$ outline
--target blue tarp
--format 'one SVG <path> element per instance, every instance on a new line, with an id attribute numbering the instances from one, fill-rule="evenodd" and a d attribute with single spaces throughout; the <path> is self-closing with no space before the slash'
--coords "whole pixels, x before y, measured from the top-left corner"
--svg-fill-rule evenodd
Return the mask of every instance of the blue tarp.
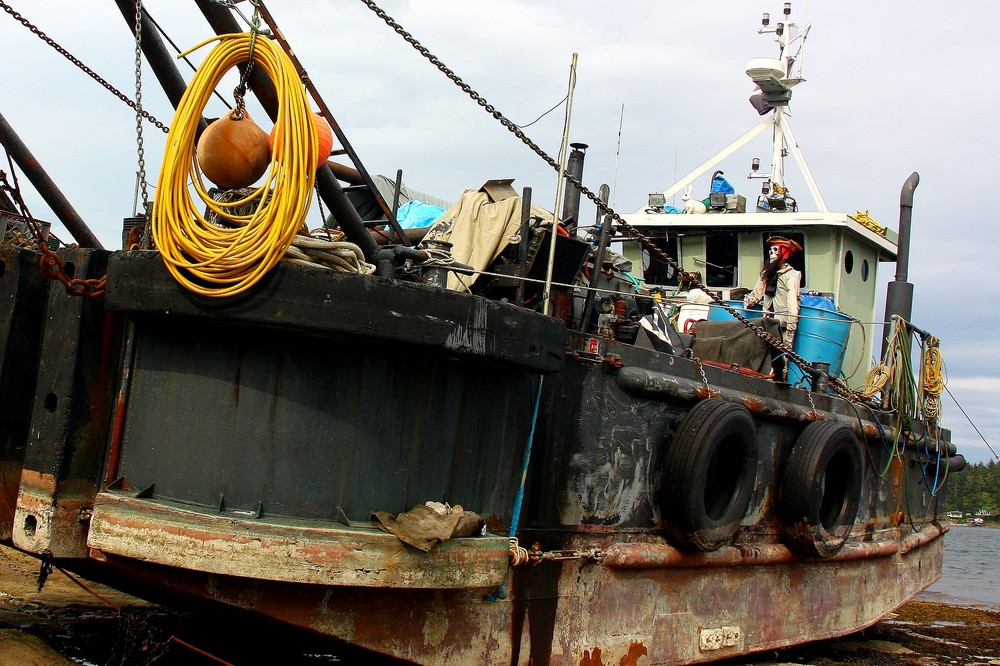
<path id="1" fill-rule="evenodd" d="M 403 229 L 408 229 L 428 227 L 445 213 L 444 209 L 438 206 L 424 203 L 416 200 L 412 200 L 402 205 L 397 212 L 397 220 Z"/>
<path id="2" fill-rule="evenodd" d="M 721 192 L 727 194 L 734 194 L 736 189 L 720 174 L 718 174 L 713 177 L 712 183 L 711 192 Z"/>

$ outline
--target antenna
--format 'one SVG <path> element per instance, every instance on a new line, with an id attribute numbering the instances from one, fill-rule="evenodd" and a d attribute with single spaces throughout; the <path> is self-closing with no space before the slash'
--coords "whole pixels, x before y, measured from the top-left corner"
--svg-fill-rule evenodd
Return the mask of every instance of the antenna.
<path id="1" fill-rule="evenodd" d="M 621 106 L 616 155 L 615 169 L 612 190 L 612 198 L 609 206 L 613 209 L 615 206 L 615 198 L 617 191 L 617 180 L 618 176 L 621 141 L 624 111 L 624 102 Z"/>

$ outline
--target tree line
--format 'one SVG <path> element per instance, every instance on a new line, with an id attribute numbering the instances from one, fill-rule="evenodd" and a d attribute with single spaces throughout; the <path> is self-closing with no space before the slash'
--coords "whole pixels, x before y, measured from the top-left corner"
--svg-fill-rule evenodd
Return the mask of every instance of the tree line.
<path id="1" fill-rule="evenodd" d="M 946 505 L 948 511 L 957 511 L 974 514 L 981 511 L 988 511 L 996 515 L 1000 506 L 1000 466 L 991 460 L 986 463 L 969 464 L 963 471 L 948 475 Z"/>

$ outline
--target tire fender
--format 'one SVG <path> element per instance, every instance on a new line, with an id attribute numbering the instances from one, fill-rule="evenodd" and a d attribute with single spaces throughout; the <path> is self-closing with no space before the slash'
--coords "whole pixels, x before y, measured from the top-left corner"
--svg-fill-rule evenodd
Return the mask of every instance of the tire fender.
<path id="1" fill-rule="evenodd" d="M 712 398 L 698 403 L 682 419 L 665 454 L 662 500 L 662 507 L 668 535 L 683 548 L 710 552 L 732 542 L 753 498 L 758 471 L 759 456 L 756 427 L 750 412 L 742 405 Z"/>
<path id="2" fill-rule="evenodd" d="M 780 494 L 780 512 L 785 528 L 785 534 L 791 548 L 802 555 L 827 558 L 839 552 L 851 534 L 859 509 L 864 469 L 861 450 L 857 438 L 848 426 L 834 421 L 817 421 L 808 425 L 798 437 L 787 462 Z"/>

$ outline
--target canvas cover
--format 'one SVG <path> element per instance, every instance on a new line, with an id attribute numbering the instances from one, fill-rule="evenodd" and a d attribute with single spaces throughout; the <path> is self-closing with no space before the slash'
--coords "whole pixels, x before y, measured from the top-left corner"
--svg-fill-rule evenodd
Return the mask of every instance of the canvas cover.
<path id="1" fill-rule="evenodd" d="M 479 190 L 466 190 L 458 202 L 452 205 L 429 229 L 423 241 L 446 241 L 452 244 L 452 256 L 456 262 L 467 265 L 478 271 L 486 270 L 510 243 L 519 241 L 522 200 L 520 196 L 512 196 L 495 202 L 487 191 Z M 448 278 L 447 288 L 458 291 L 468 291 L 478 275 L 458 275 L 451 271 Z M 537 205 L 531 205 L 532 214 L 551 224 L 552 214 Z"/>

